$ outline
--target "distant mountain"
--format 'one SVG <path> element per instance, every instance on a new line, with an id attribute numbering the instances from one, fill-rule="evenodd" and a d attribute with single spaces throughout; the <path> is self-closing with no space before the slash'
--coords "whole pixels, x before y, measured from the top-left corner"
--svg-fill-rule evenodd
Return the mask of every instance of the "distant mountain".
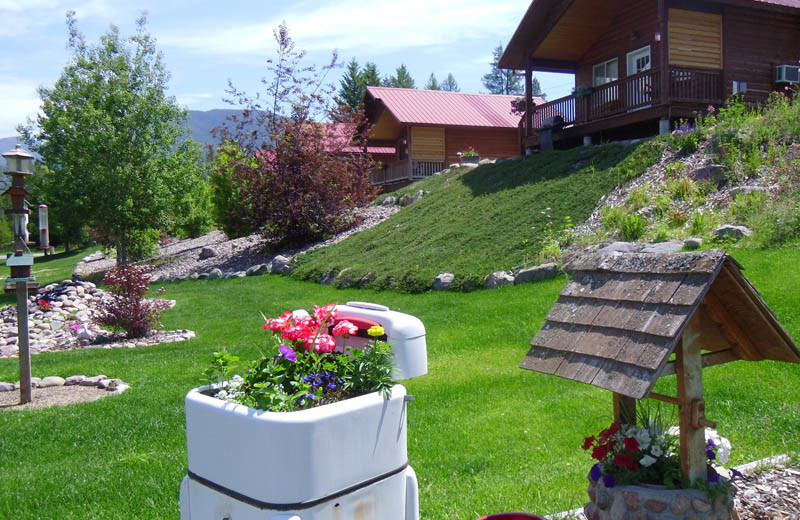
<path id="1" fill-rule="evenodd" d="M 211 129 L 222 124 L 228 116 L 241 113 L 241 110 L 229 109 L 212 109 L 214 110 L 202 111 L 190 110 L 186 124 L 193 139 L 204 148 L 208 145 L 215 145 L 219 142 L 211 137 Z M 0 138 L 0 154 L 13 150 L 17 143 L 23 144 L 23 147 L 27 150 L 27 146 L 17 137 Z M 4 161 L 0 160 L 0 165 L 4 165 Z"/>

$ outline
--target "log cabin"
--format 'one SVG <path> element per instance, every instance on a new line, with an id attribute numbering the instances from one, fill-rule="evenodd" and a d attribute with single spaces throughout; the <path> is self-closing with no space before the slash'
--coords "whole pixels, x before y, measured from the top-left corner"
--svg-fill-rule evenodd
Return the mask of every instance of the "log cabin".
<path id="1" fill-rule="evenodd" d="M 800 0 L 608 0 L 601 2 L 590 0 L 533 0 L 499 61 L 499 68 L 525 70 L 526 90 L 530 93 L 532 73 L 537 71 L 571 73 L 575 76 L 574 94 L 528 109 L 520 124 L 522 149 L 535 148 L 554 139 L 564 146 L 617 138 L 630 138 L 669 132 L 680 120 L 689 120 L 706 111 L 709 105 L 718 106 L 734 94 L 740 94 L 745 103 L 762 103 L 774 91 L 797 85 L 800 74 Z"/>
<path id="2" fill-rule="evenodd" d="M 367 119 L 372 126 L 367 150 L 394 150 L 392 155 L 383 155 L 382 164 L 371 173 L 371 181 L 377 185 L 394 185 L 431 176 L 451 164 L 459 161 L 459 153 L 473 147 L 482 158 L 493 159 L 518 155 L 521 147 L 519 129 L 520 115 L 512 113 L 512 104 L 520 96 L 481 94 L 368 86 L 365 93 L 364 102 Z M 531 96 L 531 102 L 541 104 L 545 102 L 544 98 Z"/>

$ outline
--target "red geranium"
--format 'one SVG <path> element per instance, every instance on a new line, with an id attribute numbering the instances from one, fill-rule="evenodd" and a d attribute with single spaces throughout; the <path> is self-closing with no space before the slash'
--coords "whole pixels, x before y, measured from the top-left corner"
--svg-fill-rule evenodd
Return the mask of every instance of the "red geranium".
<path id="1" fill-rule="evenodd" d="M 588 450 L 592 445 L 595 440 L 595 436 L 591 436 L 585 438 L 583 446 L 582 446 L 584 450 Z"/>
<path id="2" fill-rule="evenodd" d="M 635 461 L 631 455 L 618 453 L 614 457 L 614 461 L 617 466 L 624 467 L 631 471 L 636 471 L 637 465 Z"/>
<path id="3" fill-rule="evenodd" d="M 626 449 L 633 452 L 637 451 L 639 448 L 639 442 L 633 437 L 628 437 L 623 440 Z"/>

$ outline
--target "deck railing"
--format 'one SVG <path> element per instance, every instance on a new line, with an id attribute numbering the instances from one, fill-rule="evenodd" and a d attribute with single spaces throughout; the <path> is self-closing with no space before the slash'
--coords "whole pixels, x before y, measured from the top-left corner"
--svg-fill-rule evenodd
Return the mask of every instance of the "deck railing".
<path id="1" fill-rule="evenodd" d="M 378 185 L 389 184 L 406 180 L 415 180 L 429 177 L 438 172 L 444 170 L 444 163 L 440 161 L 423 161 L 411 159 L 406 159 L 375 168 L 370 171 L 370 182 L 374 185 Z"/>
<path id="2" fill-rule="evenodd" d="M 546 120 L 558 116 L 562 117 L 565 125 L 578 125 L 628 113 L 648 107 L 672 102 L 705 104 L 710 103 L 720 103 L 722 99 L 722 83 L 721 72 L 671 67 L 669 71 L 669 88 L 667 96 L 662 96 L 659 70 L 649 70 L 592 88 L 589 93 L 581 97 L 573 95 L 557 99 L 535 107 L 532 119 L 532 129 L 525 128 L 525 116 L 520 123 L 523 136 L 530 136 L 544 128 Z"/>

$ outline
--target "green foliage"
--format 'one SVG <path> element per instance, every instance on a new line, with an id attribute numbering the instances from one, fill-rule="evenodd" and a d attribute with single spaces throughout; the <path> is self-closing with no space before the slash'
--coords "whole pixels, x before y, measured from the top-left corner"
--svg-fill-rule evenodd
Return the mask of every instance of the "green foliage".
<path id="1" fill-rule="evenodd" d="M 229 353 L 225 347 L 220 351 L 213 353 L 213 359 L 210 366 L 204 372 L 209 384 L 217 384 L 221 385 L 232 377 L 238 368 L 239 357 Z"/>
<path id="2" fill-rule="evenodd" d="M 401 64 L 396 70 L 395 74 L 387 78 L 384 82 L 385 86 L 397 88 L 416 88 L 414 81 L 404 64 Z"/>
<path id="3" fill-rule="evenodd" d="M 636 147 L 636 152 L 628 155 L 610 170 L 610 174 L 616 182 L 617 186 L 622 186 L 627 182 L 639 176 L 646 171 L 648 167 L 656 163 L 662 156 L 664 149 L 664 142 L 663 138 L 657 138 L 643 142 Z"/>
<path id="4" fill-rule="evenodd" d="M 170 211 L 167 221 L 166 231 L 181 238 L 194 238 L 206 233 L 213 228 L 212 189 L 206 178 L 208 166 L 203 159 L 201 147 L 191 139 L 186 139 L 181 142 L 169 159 L 171 163 L 170 167 L 173 181 L 169 186 L 171 192 Z"/>
<path id="5" fill-rule="evenodd" d="M 357 60 L 353 56 L 346 66 L 345 72 L 340 82 L 340 87 L 338 93 L 338 97 L 346 106 L 352 110 L 357 109 L 362 102 L 364 94 L 365 86 L 362 79 L 362 74 Z"/>
<path id="6" fill-rule="evenodd" d="M 655 201 L 655 207 L 656 213 L 659 217 L 663 217 L 667 215 L 672 205 L 672 200 L 668 194 L 662 194 L 657 197 Z"/>
<path id="7" fill-rule="evenodd" d="M 702 130 L 693 123 L 689 123 L 684 121 L 680 125 L 669 137 L 668 142 L 670 149 L 674 150 L 683 155 L 687 155 L 695 152 L 698 148 L 703 139 L 703 135 Z"/>
<path id="8" fill-rule="evenodd" d="M 705 214 L 701 211 L 695 211 L 693 214 L 691 224 L 691 233 L 694 235 L 701 235 L 706 231 L 707 227 L 707 220 Z"/>
<path id="9" fill-rule="evenodd" d="M 625 241 L 635 241 L 644 235 L 646 229 L 648 224 L 647 220 L 643 217 L 637 214 L 630 214 L 624 220 L 621 229 L 621 238 Z"/>
<path id="10" fill-rule="evenodd" d="M 769 202 L 769 198 L 768 194 L 760 190 L 737 194 L 735 198 L 728 206 L 728 213 L 733 222 L 743 225 L 750 225 L 764 210 Z"/>
<path id="11" fill-rule="evenodd" d="M 436 78 L 434 73 L 431 73 L 431 74 L 424 88 L 427 90 L 442 90 L 442 89 Z"/>
<path id="12" fill-rule="evenodd" d="M 698 190 L 697 184 L 690 178 L 686 176 L 667 180 L 666 189 L 670 196 L 674 200 L 690 200 Z"/>
<path id="13" fill-rule="evenodd" d="M 441 90 L 446 91 L 455 92 L 459 92 L 460 90 L 459 86 L 452 73 L 448 73 L 447 77 L 441 84 Z"/>
<path id="14" fill-rule="evenodd" d="M 627 210 L 624 207 L 618 206 L 619 207 L 605 206 L 601 210 L 601 218 L 604 229 L 612 233 L 615 233 L 621 229 L 628 214 Z"/>
<path id="15" fill-rule="evenodd" d="M 524 86 L 520 77 L 516 75 L 514 70 L 504 70 L 498 68 L 499 61 L 503 53 L 503 45 L 498 45 L 493 51 L 493 58 L 490 64 L 491 70 L 483 76 L 482 80 L 483 84 L 490 94 L 515 95 L 520 95 L 524 93 Z M 541 91 L 538 80 L 534 80 L 534 88 L 533 95 L 540 95 Z"/>
<path id="16" fill-rule="evenodd" d="M 648 205 L 650 201 L 650 185 L 646 185 L 635 189 L 629 194 L 627 202 L 632 211 L 637 211 Z"/>
<path id="17" fill-rule="evenodd" d="M 685 211 L 674 211 L 669 213 L 668 218 L 668 224 L 673 228 L 677 227 L 681 227 L 687 223 L 688 219 L 688 213 Z"/>
<path id="18" fill-rule="evenodd" d="M 213 172 L 210 178 L 212 209 L 213 219 L 229 237 L 237 237 L 244 236 L 256 231 L 258 227 L 255 222 L 250 220 L 248 216 L 253 210 L 243 204 L 245 187 L 236 178 L 235 166 L 246 159 L 246 155 L 231 143 L 218 147 L 213 168 Z M 250 167 L 255 167 L 257 163 L 254 159 L 250 159 Z"/>
<path id="19" fill-rule="evenodd" d="M 665 175 L 668 179 L 675 179 L 683 177 L 683 174 L 685 170 L 685 164 L 679 161 L 667 164 Z"/>
<path id="20" fill-rule="evenodd" d="M 68 230 L 79 230 L 88 224 L 98 231 L 97 235 L 116 247 L 118 264 L 126 265 L 132 234 L 165 229 L 176 194 L 190 191 L 184 182 L 193 176 L 185 174 L 193 166 L 186 164 L 181 175 L 174 174 L 172 156 L 186 114 L 166 92 L 168 76 L 153 39 L 146 31 L 146 17 L 137 19 L 137 32 L 124 39 L 113 25 L 96 46 L 87 44 L 78 29 L 73 11 L 67 13 L 71 59 L 52 88 L 40 87 L 38 92 L 42 101 L 41 112 L 36 121 L 18 129 L 29 146 L 40 154 L 48 169 L 41 185 L 43 201 L 52 208 L 54 220 Z"/>

